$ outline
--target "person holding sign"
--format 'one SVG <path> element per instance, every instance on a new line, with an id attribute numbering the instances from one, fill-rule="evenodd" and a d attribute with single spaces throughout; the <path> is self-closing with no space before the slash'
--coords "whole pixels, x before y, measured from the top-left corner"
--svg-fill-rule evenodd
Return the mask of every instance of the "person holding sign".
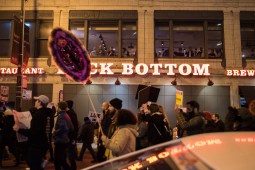
<path id="1" fill-rule="evenodd" d="M 179 125 L 184 131 L 183 137 L 184 136 L 188 136 L 203 133 L 204 129 L 205 123 L 204 119 L 202 115 L 199 111 L 199 107 L 200 107 L 198 102 L 193 100 L 186 103 L 187 106 L 188 120 L 185 116 L 184 112 L 180 111 L 177 113 L 176 118 Z"/>

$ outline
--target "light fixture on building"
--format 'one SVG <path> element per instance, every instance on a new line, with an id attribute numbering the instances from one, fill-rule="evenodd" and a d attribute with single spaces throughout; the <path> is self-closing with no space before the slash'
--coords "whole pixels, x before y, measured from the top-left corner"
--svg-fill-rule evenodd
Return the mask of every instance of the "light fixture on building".
<path id="1" fill-rule="evenodd" d="M 118 76 L 116 82 L 115 80 L 115 85 L 121 85 L 121 83 L 118 78 Z"/>
<path id="2" fill-rule="evenodd" d="M 92 84 L 92 83 L 91 79 L 87 79 L 86 84 L 88 85 Z"/>
<path id="3" fill-rule="evenodd" d="M 177 84 L 177 82 L 176 78 L 170 83 L 174 86 L 178 85 Z"/>
<path id="4" fill-rule="evenodd" d="M 163 46 L 164 45 L 164 41 L 161 41 L 161 45 Z"/>
<path id="5" fill-rule="evenodd" d="M 181 46 L 185 45 L 183 44 L 185 43 L 181 42 Z"/>
<path id="6" fill-rule="evenodd" d="M 214 82 L 209 78 L 208 77 L 208 81 L 207 85 L 209 86 L 213 86 L 214 84 Z"/>

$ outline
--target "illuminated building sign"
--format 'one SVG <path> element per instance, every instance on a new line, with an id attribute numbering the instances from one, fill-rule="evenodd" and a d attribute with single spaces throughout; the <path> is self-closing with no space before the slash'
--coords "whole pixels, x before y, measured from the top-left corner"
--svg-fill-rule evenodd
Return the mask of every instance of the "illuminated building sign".
<path id="1" fill-rule="evenodd" d="M 176 75 L 175 71 L 184 76 L 191 75 L 203 75 L 205 76 L 210 75 L 209 70 L 209 64 L 179 64 L 181 65 L 173 64 L 149 64 L 149 65 L 142 63 L 140 63 L 135 66 L 133 64 L 127 63 L 122 63 L 122 70 L 121 74 L 124 75 L 131 75 L 135 73 L 139 75 L 145 75 L 149 73 L 153 75 L 162 75 L 160 74 L 165 73 L 168 75 Z M 114 73 L 111 68 L 112 65 L 113 67 L 113 63 L 92 63 L 92 68 L 91 75 L 99 73 L 101 75 L 113 75 Z"/>
<path id="2" fill-rule="evenodd" d="M 229 76 L 241 76 L 239 77 L 248 76 L 254 76 L 255 74 L 255 70 L 240 70 L 234 69 L 236 70 L 226 70 L 226 75 Z"/>
<path id="3" fill-rule="evenodd" d="M 25 70 L 24 68 L 22 74 L 43 74 L 45 73 L 44 68 L 26 68 Z M 18 69 L 16 68 L 0 68 L 0 74 L 17 74 Z"/>

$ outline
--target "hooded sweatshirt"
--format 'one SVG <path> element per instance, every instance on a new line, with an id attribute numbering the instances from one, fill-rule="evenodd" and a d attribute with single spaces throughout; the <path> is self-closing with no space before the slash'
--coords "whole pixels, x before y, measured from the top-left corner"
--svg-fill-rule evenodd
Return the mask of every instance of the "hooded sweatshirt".
<path id="1" fill-rule="evenodd" d="M 109 159 L 110 159 L 135 151 L 136 145 L 136 138 L 138 135 L 137 128 L 136 130 L 136 125 L 132 125 L 128 124 L 128 125 L 119 126 L 111 138 L 111 139 L 106 138 L 103 142 L 105 143 L 106 149 L 107 147 L 110 151 L 108 158 Z"/>

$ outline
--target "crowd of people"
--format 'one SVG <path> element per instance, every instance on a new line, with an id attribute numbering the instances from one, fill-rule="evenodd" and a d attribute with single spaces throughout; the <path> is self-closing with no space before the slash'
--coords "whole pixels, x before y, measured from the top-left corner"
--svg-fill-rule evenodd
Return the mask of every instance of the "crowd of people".
<path id="1" fill-rule="evenodd" d="M 37 170 L 44 169 L 45 165 L 45 160 L 53 162 L 56 170 L 73 170 L 77 169 L 76 161 L 83 161 L 84 152 L 88 149 L 93 159 L 92 163 L 101 162 L 141 149 L 178 138 L 204 133 L 231 131 L 255 131 L 255 117 L 251 114 L 247 108 L 238 108 L 228 107 L 228 112 L 223 122 L 218 114 L 205 111 L 201 113 L 199 103 L 195 101 L 190 101 L 186 103 L 186 109 L 175 107 L 177 125 L 171 126 L 169 122 L 168 117 L 163 108 L 160 104 L 148 102 L 141 105 L 139 112 L 135 114 L 130 110 L 122 108 L 122 100 L 118 98 L 103 102 L 101 107 L 103 114 L 103 118 L 101 122 L 93 123 L 89 117 L 84 116 L 84 123 L 79 126 L 76 112 L 73 109 L 73 101 L 69 100 L 59 102 L 56 107 L 49 102 L 49 98 L 45 95 L 41 95 L 33 98 L 36 100 L 34 107 L 30 109 L 31 117 L 30 128 L 24 128 L 17 126 L 17 115 L 22 113 L 6 109 L 1 116 L 0 127 L 1 156 L 0 162 L 4 158 L 7 145 L 9 152 L 13 154 L 16 162 L 14 166 L 19 166 L 20 160 L 25 159 L 28 165 L 31 170 Z M 18 142 L 16 133 L 21 134 L 29 139 L 25 142 Z M 97 150 L 91 147 L 96 134 L 98 137 Z M 82 148 L 78 154 L 77 141 L 82 142 Z"/>

